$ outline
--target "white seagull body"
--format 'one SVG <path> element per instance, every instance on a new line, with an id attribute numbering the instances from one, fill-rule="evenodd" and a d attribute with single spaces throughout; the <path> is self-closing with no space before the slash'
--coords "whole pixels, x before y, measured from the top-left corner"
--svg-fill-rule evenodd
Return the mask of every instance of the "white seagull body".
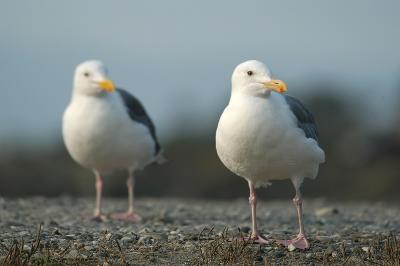
<path id="1" fill-rule="evenodd" d="M 297 125 L 297 120 L 282 95 L 272 91 L 270 96 L 266 98 L 240 94 L 233 94 L 229 103 L 220 119 L 216 135 L 216 146 L 219 157 L 226 167 L 236 174 L 243 177 L 259 186 L 273 180 L 279 180 L 300 177 L 306 177 L 315 178 L 318 172 L 318 166 L 324 159 L 324 153 L 319 147 L 317 142 L 311 138 L 306 138 L 305 134 Z"/>
<path id="2" fill-rule="evenodd" d="M 64 114 L 64 137 L 67 148 L 74 160 L 89 169 L 95 169 L 100 172 L 105 174 L 117 169 L 141 169 L 154 160 L 155 144 L 151 136 L 147 127 L 142 124 L 133 122 L 129 116 L 123 103 L 119 93 L 108 93 L 100 97 L 74 97 Z"/>
<path id="3" fill-rule="evenodd" d="M 281 94 L 288 89 L 283 81 L 271 79 L 270 70 L 262 63 L 251 59 L 237 66 L 232 76 L 232 93 L 229 103 L 220 118 L 216 134 L 216 148 L 218 156 L 225 166 L 234 173 L 246 179 L 249 183 L 250 193 L 249 199 L 252 209 L 252 220 L 253 230 L 251 238 L 259 243 L 269 243 L 258 233 L 256 221 L 256 195 L 255 188 L 261 185 L 268 184 L 273 180 L 291 179 L 297 192 L 294 201 L 299 215 L 300 231 L 296 239 L 280 242 L 286 245 L 291 245 L 303 249 L 308 248 L 309 244 L 305 236 L 302 219 L 302 209 L 300 187 L 305 177 L 314 179 L 318 173 L 319 164 L 324 162 L 325 158 L 324 152 L 318 145 L 317 131 L 313 116 L 300 101 L 292 97 Z"/>
<path id="4" fill-rule="evenodd" d="M 63 136 L 66 147 L 73 159 L 83 166 L 94 171 L 96 178 L 96 198 L 95 219 L 106 219 L 101 210 L 101 202 L 103 186 L 103 175 L 117 169 L 126 169 L 130 172 L 127 183 L 129 198 L 129 208 L 127 213 L 113 214 L 113 218 L 128 220 L 136 222 L 141 218 L 134 212 L 133 203 L 134 172 L 155 161 L 161 161 L 162 157 L 159 144 L 156 137 L 155 128 L 150 118 L 139 101 L 125 90 L 115 88 L 114 84 L 106 78 L 106 69 L 100 61 L 87 61 L 76 67 L 73 93 L 71 101 L 64 113 L 63 122 Z"/>

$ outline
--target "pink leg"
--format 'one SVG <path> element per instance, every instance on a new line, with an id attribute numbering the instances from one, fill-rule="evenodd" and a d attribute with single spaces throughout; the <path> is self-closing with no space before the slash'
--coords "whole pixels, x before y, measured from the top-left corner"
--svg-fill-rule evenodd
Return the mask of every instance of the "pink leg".
<path id="1" fill-rule="evenodd" d="M 113 219 L 129 221 L 136 223 L 140 222 L 141 221 L 141 217 L 135 212 L 134 207 L 134 178 L 133 171 L 129 171 L 129 176 L 127 180 L 128 196 L 128 205 L 129 203 L 128 211 L 123 213 L 116 213 L 112 215 Z"/>
<path id="2" fill-rule="evenodd" d="M 295 205 L 297 211 L 299 227 L 299 232 L 296 238 L 295 238 L 291 240 L 283 240 L 277 241 L 277 242 L 286 246 L 292 245 L 297 248 L 304 250 L 305 249 L 307 249 L 311 246 L 306 238 L 304 230 L 303 218 L 302 201 L 301 193 L 299 187 L 300 186 L 297 186 L 295 182 L 294 182 L 296 190 L 296 194 L 294 198 L 293 197 L 293 202 Z"/>
<path id="3" fill-rule="evenodd" d="M 106 220 L 106 218 L 104 214 L 103 216 L 102 209 L 102 194 L 104 183 L 103 178 L 100 174 L 99 172 L 95 171 L 96 181 L 95 188 L 96 186 L 96 205 L 93 218 L 96 220 L 102 221 Z"/>
<path id="4" fill-rule="evenodd" d="M 257 200 L 256 191 L 253 183 L 249 181 L 250 194 L 249 198 L 249 202 L 251 207 L 252 217 L 252 233 L 250 237 L 245 239 L 251 240 L 257 243 L 263 244 L 267 244 L 271 242 L 261 236 L 257 228 L 256 215 L 256 210 Z"/>

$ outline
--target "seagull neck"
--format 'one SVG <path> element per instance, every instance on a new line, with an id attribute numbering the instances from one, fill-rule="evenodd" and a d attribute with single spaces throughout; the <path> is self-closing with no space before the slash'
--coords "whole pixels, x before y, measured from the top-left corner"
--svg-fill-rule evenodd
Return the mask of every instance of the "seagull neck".
<path id="1" fill-rule="evenodd" d="M 253 87 L 255 86 L 248 86 L 250 87 L 236 89 L 234 88 L 232 89 L 231 98 L 237 97 L 241 97 L 245 96 L 250 97 L 254 97 L 267 99 L 271 94 L 271 91 L 263 88 Z"/>
<path id="2" fill-rule="evenodd" d="M 108 93 L 106 92 L 100 91 L 102 92 L 91 93 L 87 92 L 83 92 L 79 90 L 73 90 L 72 96 L 72 100 L 73 99 L 84 97 L 88 97 L 101 98 L 107 97 Z"/>

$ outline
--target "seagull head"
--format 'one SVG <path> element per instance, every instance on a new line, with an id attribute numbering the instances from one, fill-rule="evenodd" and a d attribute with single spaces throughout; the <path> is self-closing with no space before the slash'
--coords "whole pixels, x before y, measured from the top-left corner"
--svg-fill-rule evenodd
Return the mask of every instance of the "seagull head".
<path id="1" fill-rule="evenodd" d="M 114 84 L 107 76 L 107 69 L 101 61 L 93 60 L 89 60 L 91 61 L 86 61 L 80 64 L 76 67 L 74 81 L 74 88 L 75 92 L 84 94 L 89 95 L 96 95 L 103 94 L 106 92 L 112 92 L 116 89 Z"/>
<path id="2" fill-rule="evenodd" d="M 269 95 L 273 91 L 280 93 L 284 93 L 287 91 L 287 87 L 286 83 L 281 80 L 271 78 L 271 73 L 267 66 L 263 63 L 259 61 L 255 60 L 250 60 L 242 63 L 237 66 L 234 71 L 232 75 L 232 92 L 240 92 L 255 95 Z"/>

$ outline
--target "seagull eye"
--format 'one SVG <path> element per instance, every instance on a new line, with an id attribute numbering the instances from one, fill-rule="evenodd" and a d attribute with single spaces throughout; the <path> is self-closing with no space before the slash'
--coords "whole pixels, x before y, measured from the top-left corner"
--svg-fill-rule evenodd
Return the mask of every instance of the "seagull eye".
<path id="1" fill-rule="evenodd" d="M 251 71 L 247 71 L 248 76 L 252 76 L 253 74 L 253 72 Z"/>
<path id="2" fill-rule="evenodd" d="M 85 77 L 89 77 L 90 75 L 90 73 L 89 72 L 85 72 L 84 75 Z"/>

